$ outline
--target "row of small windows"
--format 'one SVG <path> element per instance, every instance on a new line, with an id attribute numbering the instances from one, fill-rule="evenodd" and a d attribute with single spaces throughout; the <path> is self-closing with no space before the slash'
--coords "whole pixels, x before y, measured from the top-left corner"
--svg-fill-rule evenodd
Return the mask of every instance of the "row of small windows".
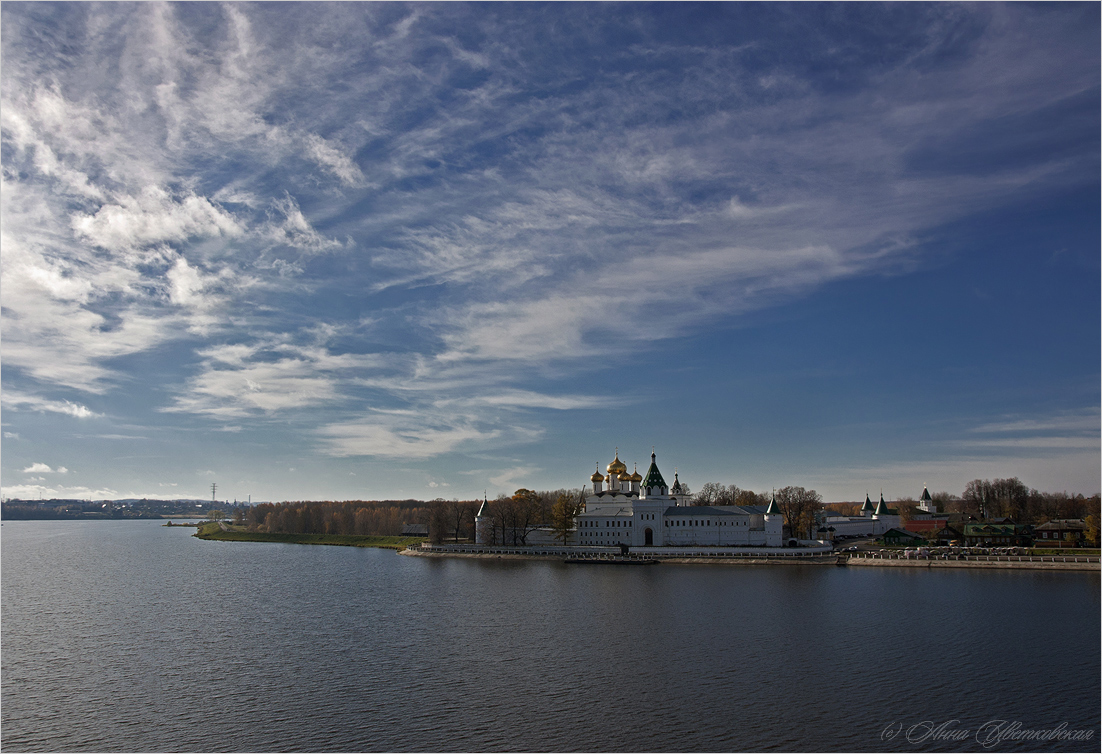
<path id="1" fill-rule="evenodd" d="M 700 520 L 691 520 L 682 520 L 666 521 L 665 524 L 667 527 L 696 526 L 712 526 L 710 519 Z M 740 521 L 726 522 L 717 520 L 716 526 L 733 525 L 745 525 L 747 522 Z"/>
<path id="2" fill-rule="evenodd" d="M 712 526 L 711 519 L 699 520 L 688 519 L 690 520 L 668 520 L 664 522 L 666 527 L 697 526 Z M 604 520 L 603 525 L 607 528 L 632 528 L 632 520 Z M 748 525 L 746 521 L 723 521 L 717 520 L 716 526 L 733 525 Z M 590 520 L 581 521 L 583 528 L 601 527 L 602 522 Z M 655 520 L 655 514 L 640 514 L 644 520 Z"/>

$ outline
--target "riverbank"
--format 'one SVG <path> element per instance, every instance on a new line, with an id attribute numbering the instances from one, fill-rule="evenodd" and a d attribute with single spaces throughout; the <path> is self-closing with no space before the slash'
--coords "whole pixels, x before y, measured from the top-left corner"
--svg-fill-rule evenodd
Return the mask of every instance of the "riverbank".
<path id="1" fill-rule="evenodd" d="M 831 566 L 931 568 L 966 568 L 1100 572 L 1099 562 L 1062 562 L 1050 560 L 954 560 L 856 557 L 830 552 L 795 553 L 782 550 L 775 554 L 753 553 L 749 552 L 725 557 L 718 553 L 683 554 L 671 552 L 649 552 L 645 554 L 663 564 L 676 565 L 773 565 L 777 564 Z M 252 532 L 223 523 L 209 522 L 201 524 L 194 536 L 199 539 L 236 542 L 273 542 L 277 543 L 385 548 L 394 550 L 403 555 L 420 557 L 488 559 L 492 560 L 563 561 L 575 548 L 549 548 L 544 553 L 538 548 L 525 548 L 521 551 L 512 551 L 508 548 L 468 549 L 421 546 L 423 538 L 361 535 L 298 534 Z"/>
<path id="2" fill-rule="evenodd" d="M 647 556 L 663 564 L 678 565 L 771 565 L 784 564 L 788 565 L 935 568 L 968 568 L 1099 572 L 1099 562 L 1054 562 L 1050 560 L 1016 561 L 979 561 L 848 557 L 837 553 L 807 554 L 796 556 L 746 554 L 732 557 L 717 557 L 713 555 L 690 556 L 673 553 L 647 552 Z M 511 552 L 504 548 L 492 548 L 488 551 L 473 552 L 450 549 L 414 547 L 400 551 L 402 555 L 439 558 L 465 558 L 498 560 L 561 561 L 573 553 L 561 548 L 555 548 L 544 553 L 535 548 L 527 548 L 522 552 Z"/>
<path id="3" fill-rule="evenodd" d="M 849 558 L 844 565 L 858 567 L 895 567 L 936 569 L 945 568 L 1035 570 L 1062 570 L 1099 572 L 1102 568 L 1098 562 L 1009 561 L 979 561 L 903 559 L 859 558 Z"/>
<path id="4" fill-rule="evenodd" d="M 203 524 L 193 536 L 200 539 L 217 541 L 238 542 L 260 542 L 290 544 L 319 545 L 384 548 L 401 551 L 412 545 L 420 542 L 422 538 L 412 537 L 365 535 L 300 534 L 280 533 L 251 532 L 215 523 Z"/>
<path id="5" fill-rule="evenodd" d="M 837 556 L 832 553 L 794 553 L 790 550 L 780 551 L 776 555 L 750 552 L 725 556 L 713 553 L 692 555 L 673 552 L 659 552 L 653 549 L 648 551 L 632 550 L 634 555 L 647 557 L 663 564 L 678 565 L 773 565 L 777 564 L 832 565 L 837 564 Z M 534 547 L 513 549 L 501 547 L 482 547 L 464 550 L 437 546 L 433 548 L 427 547 L 414 547 L 400 551 L 402 555 L 436 558 L 457 558 L 503 560 L 550 561 L 563 562 L 566 558 L 580 554 L 576 548 L 567 547 L 549 548 L 545 551 Z M 611 549 L 600 553 L 592 551 L 600 548 L 585 548 L 584 555 L 595 558 L 601 554 L 613 559 L 617 554 Z"/>

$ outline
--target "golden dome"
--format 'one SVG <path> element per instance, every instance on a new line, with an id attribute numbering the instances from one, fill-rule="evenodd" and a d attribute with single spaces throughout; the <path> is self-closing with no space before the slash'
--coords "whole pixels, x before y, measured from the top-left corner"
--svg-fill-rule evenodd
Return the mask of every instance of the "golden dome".
<path id="1" fill-rule="evenodd" d="M 628 477 L 630 481 L 635 482 L 641 482 L 643 478 L 638 472 L 636 465 L 635 471 Z"/>
<path id="2" fill-rule="evenodd" d="M 607 471 L 610 476 L 614 474 L 618 476 L 621 475 L 626 474 L 626 465 L 618 459 L 618 450 L 614 461 L 607 466 Z"/>
<path id="3" fill-rule="evenodd" d="M 599 464 L 598 467 L 594 474 L 591 477 L 591 482 L 604 482 L 604 477 L 599 471 Z"/>

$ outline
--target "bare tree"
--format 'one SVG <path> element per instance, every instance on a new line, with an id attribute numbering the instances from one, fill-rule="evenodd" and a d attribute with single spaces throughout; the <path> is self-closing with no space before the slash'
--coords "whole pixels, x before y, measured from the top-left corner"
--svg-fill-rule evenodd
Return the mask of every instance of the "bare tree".
<path id="1" fill-rule="evenodd" d="M 487 532 L 489 536 L 491 544 L 508 544 L 506 533 L 511 519 L 511 511 L 512 499 L 500 494 L 495 500 L 489 503 L 489 520 Z"/>
<path id="2" fill-rule="evenodd" d="M 448 502 L 441 498 L 437 498 L 430 503 L 428 518 L 428 525 L 430 541 L 434 544 L 438 544 L 442 543 L 449 529 Z"/>
<path id="3" fill-rule="evenodd" d="M 806 539 L 811 539 L 814 527 L 815 513 L 822 508 L 822 497 L 817 492 L 799 487 L 789 486 L 776 491 L 775 498 L 784 518 L 785 522 L 793 536 L 799 537 L 804 534 Z"/>
<path id="4" fill-rule="evenodd" d="M 692 499 L 692 504 L 699 506 L 724 506 L 735 505 L 738 498 L 743 492 L 735 485 L 724 486 L 723 484 L 709 482 L 704 484 Z"/>
<path id="5" fill-rule="evenodd" d="M 479 505 L 478 501 L 459 501 L 454 499 L 446 504 L 449 526 L 454 541 L 458 542 L 462 533 L 469 530 L 473 532 L 474 520 Z"/>

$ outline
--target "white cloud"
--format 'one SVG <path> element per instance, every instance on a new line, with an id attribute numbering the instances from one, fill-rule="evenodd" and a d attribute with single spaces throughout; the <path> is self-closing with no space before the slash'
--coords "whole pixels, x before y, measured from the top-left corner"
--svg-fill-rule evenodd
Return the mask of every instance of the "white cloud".
<path id="1" fill-rule="evenodd" d="M 519 466 L 504 470 L 500 473 L 489 478 L 490 483 L 497 487 L 511 487 L 518 483 L 518 480 L 522 480 L 530 477 L 536 469 L 524 466 Z"/>
<path id="2" fill-rule="evenodd" d="M 461 401 L 468 405 L 484 404 L 490 406 L 525 408 L 546 408 L 558 410 L 576 410 L 602 407 L 607 408 L 622 406 L 625 400 L 621 397 L 573 395 L 549 395 L 532 391 L 507 389 L 503 391 L 481 396 L 475 396 Z M 453 401 L 440 401 L 443 406 Z"/>
<path id="3" fill-rule="evenodd" d="M 239 369 L 210 369 L 189 381 L 187 393 L 176 398 L 175 403 L 168 411 L 200 413 L 224 417 L 241 417 L 256 411 L 269 412 L 317 405 L 337 398 L 334 379 L 315 373 L 309 363 L 295 359 L 282 359 L 276 362 L 255 364 Z"/>
<path id="4" fill-rule="evenodd" d="M 202 301 L 202 297 L 198 295 L 204 287 L 204 282 L 198 270 L 190 266 L 186 259 L 180 257 L 166 275 L 170 284 L 170 298 L 173 303 L 180 305 L 194 304 Z"/>
<path id="5" fill-rule="evenodd" d="M 316 253 L 340 248 L 341 242 L 323 236 L 314 229 L 301 210 L 297 202 L 289 194 L 281 199 L 271 202 L 276 214 L 282 216 L 282 220 L 270 222 L 262 232 L 263 238 L 276 245 L 287 246 L 311 253 Z"/>
<path id="6" fill-rule="evenodd" d="M 87 406 L 66 400 L 52 400 L 26 394 L 11 390 L 5 390 L 0 398 L 3 405 L 11 410 L 24 410 L 41 411 L 64 414 L 78 418 L 87 418 L 101 416 L 87 408 Z"/>
<path id="7" fill-rule="evenodd" d="M 346 185 L 354 186 L 364 183 L 364 177 L 362 171 L 349 157 L 316 134 L 306 134 L 305 139 L 307 153 L 318 163 L 332 172 Z"/>
<path id="8" fill-rule="evenodd" d="M 258 413 L 271 413 L 320 405 L 342 399 L 340 387 L 346 376 L 376 365 L 379 361 L 371 355 L 333 354 L 323 347 L 290 345 L 273 340 L 258 345 L 228 344 L 199 351 L 205 359 L 202 372 L 189 380 L 186 387 L 166 411 L 205 414 L 220 417 L 242 417 Z M 287 355 L 275 357 L 279 352 Z"/>
<path id="9" fill-rule="evenodd" d="M 460 418 L 441 419 L 441 417 L 426 418 L 410 413 L 390 413 L 376 412 L 360 419 L 326 425 L 320 428 L 317 433 L 326 452 L 336 457 L 357 456 L 371 456 L 383 458 L 425 459 L 458 450 L 478 447 L 501 436 L 501 430 L 481 430 L 468 420 Z"/>
<path id="10" fill-rule="evenodd" d="M 97 500 L 111 500 L 123 498 L 158 497 L 158 496 L 135 493 L 120 494 L 117 490 L 105 487 L 71 486 L 50 486 L 39 484 L 20 484 L 4 486 L 1 491 L 5 498 L 11 498 L 25 500 L 50 499 Z"/>
<path id="11" fill-rule="evenodd" d="M 1095 407 L 1078 413 L 1036 418 L 1008 418 L 1004 421 L 986 423 L 971 429 L 975 433 L 1022 433 L 1037 434 L 1059 432 L 1091 433 L 1097 435 L 1102 424 L 1099 409 Z"/>
<path id="12" fill-rule="evenodd" d="M 36 462 L 21 471 L 24 473 L 53 473 L 53 469 L 48 465 L 40 462 Z"/>
<path id="13" fill-rule="evenodd" d="M 137 196 L 122 196 L 115 203 L 102 206 L 92 215 L 76 214 L 71 222 L 76 236 L 104 249 L 124 250 L 170 242 L 178 243 L 191 239 L 223 236 L 234 237 L 242 234 L 243 228 L 230 214 L 212 204 L 208 199 L 191 194 L 177 199 L 159 186 L 148 186 Z"/>

